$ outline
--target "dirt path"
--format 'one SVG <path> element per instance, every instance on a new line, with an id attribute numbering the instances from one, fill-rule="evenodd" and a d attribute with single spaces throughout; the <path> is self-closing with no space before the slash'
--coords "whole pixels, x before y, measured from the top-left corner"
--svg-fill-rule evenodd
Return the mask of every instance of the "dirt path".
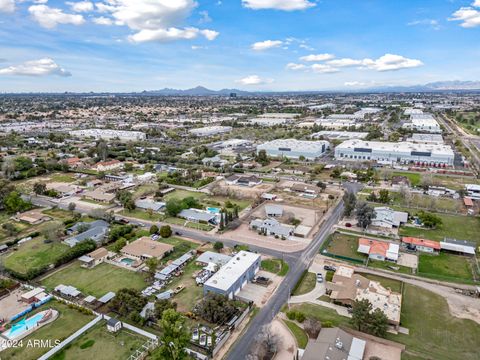
<path id="1" fill-rule="evenodd" d="M 280 339 L 279 343 L 279 348 L 276 355 L 274 359 L 277 360 L 289 360 L 293 359 L 297 351 L 297 347 L 295 338 L 286 326 L 281 320 L 277 318 L 271 324 L 271 328 L 272 332 L 278 335 Z"/>

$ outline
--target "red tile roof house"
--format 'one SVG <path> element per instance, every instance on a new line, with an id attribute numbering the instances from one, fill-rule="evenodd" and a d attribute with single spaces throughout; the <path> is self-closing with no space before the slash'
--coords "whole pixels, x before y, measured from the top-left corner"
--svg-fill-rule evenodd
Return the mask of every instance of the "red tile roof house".
<path id="1" fill-rule="evenodd" d="M 405 244 L 409 247 L 408 248 L 419 251 L 431 253 L 438 251 L 440 251 L 441 247 L 440 248 L 440 243 L 436 241 L 418 238 L 410 237 L 403 237 L 401 242 Z"/>
<path id="2" fill-rule="evenodd" d="M 383 241 L 361 238 L 359 240 L 359 246 L 357 251 L 368 255 L 370 259 L 383 261 L 388 260 L 397 262 L 399 255 L 399 245 L 394 243 Z"/>

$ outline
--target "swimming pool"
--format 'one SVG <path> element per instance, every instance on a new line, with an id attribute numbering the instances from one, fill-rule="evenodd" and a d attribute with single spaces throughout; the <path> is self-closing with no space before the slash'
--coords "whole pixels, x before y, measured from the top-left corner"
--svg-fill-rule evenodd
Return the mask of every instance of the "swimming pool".
<path id="1" fill-rule="evenodd" d="M 219 208 L 211 207 L 207 207 L 206 210 L 211 213 L 218 214 L 220 213 L 221 209 Z"/>
<path id="2" fill-rule="evenodd" d="M 129 266 L 133 266 L 132 265 L 135 261 L 135 260 L 128 258 L 123 258 L 119 261 Z"/>
<path id="3" fill-rule="evenodd" d="M 14 339 L 20 336 L 25 332 L 37 326 L 38 322 L 45 316 L 45 312 L 41 312 L 27 319 L 23 319 L 18 322 L 13 324 L 11 328 L 2 334 L 9 339 Z"/>

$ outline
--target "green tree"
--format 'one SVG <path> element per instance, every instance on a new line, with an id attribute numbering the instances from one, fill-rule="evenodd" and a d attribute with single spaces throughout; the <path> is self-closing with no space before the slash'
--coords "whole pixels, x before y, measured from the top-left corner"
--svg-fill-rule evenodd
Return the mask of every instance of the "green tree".
<path id="1" fill-rule="evenodd" d="M 379 192 L 379 201 L 384 204 L 389 203 L 390 199 L 389 195 L 389 191 L 386 189 L 381 189 Z"/>
<path id="2" fill-rule="evenodd" d="M 363 299 L 361 300 L 357 300 L 353 303 L 352 307 L 352 311 L 351 324 L 359 331 L 363 331 L 366 329 L 366 325 L 368 321 L 370 312 L 372 311 L 372 305 L 368 299 Z"/>
<path id="3" fill-rule="evenodd" d="M 160 229 L 159 233 L 162 238 L 167 238 L 171 236 L 172 234 L 172 230 L 170 226 L 168 225 L 164 225 L 160 227 Z"/>
<path id="4" fill-rule="evenodd" d="M 157 359 L 181 360 L 189 358 L 184 348 L 189 344 L 190 335 L 186 325 L 185 317 L 173 309 L 168 309 L 163 312 L 159 325 L 162 331 L 161 342 L 162 345 L 153 353 L 153 358 Z"/>
<path id="5" fill-rule="evenodd" d="M 39 195 L 43 195 L 46 191 L 46 184 L 44 183 L 38 182 L 33 185 L 33 190 L 35 194 Z"/>
<path id="6" fill-rule="evenodd" d="M 372 220 L 375 216 L 375 209 L 365 202 L 362 202 L 357 204 L 356 211 L 356 217 L 358 224 L 361 228 L 366 229 L 372 222 Z"/>
<path id="7" fill-rule="evenodd" d="M 68 210 L 72 212 L 76 209 L 76 203 L 72 202 L 71 201 L 68 205 Z"/>
<path id="8" fill-rule="evenodd" d="M 355 208 L 357 198 L 356 200 L 356 198 L 355 194 L 352 192 L 346 192 L 343 197 L 344 205 L 344 216 L 350 216 Z"/>
<path id="9" fill-rule="evenodd" d="M 171 309 L 176 310 L 177 308 L 177 303 L 171 301 L 167 299 L 160 299 L 155 302 L 155 306 L 154 313 L 155 318 L 160 319 L 161 319 L 165 310 Z"/>
<path id="10" fill-rule="evenodd" d="M 24 201 L 21 197 L 20 193 L 17 191 L 12 191 L 5 197 L 4 202 L 4 207 L 7 212 L 11 214 L 24 211 L 28 209 L 31 206 L 29 202 Z"/>
<path id="11" fill-rule="evenodd" d="M 421 211 L 418 213 L 418 217 L 422 223 L 425 227 L 433 229 L 438 227 L 442 225 L 443 221 L 440 217 L 431 213 L 423 212 L 425 211 Z"/>
<path id="12" fill-rule="evenodd" d="M 157 234 L 159 230 L 158 226 L 156 225 L 152 225 L 149 230 L 149 233 L 153 235 L 153 234 Z"/>
<path id="13" fill-rule="evenodd" d="M 175 217 L 180 213 L 183 209 L 182 205 L 178 199 L 174 198 L 171 199 L 166 202 L 166 210 L 169 215 Z"/>
<path id="14" fill-rule="evenodd" d="M 388 319 L 384 312 L 377 308 L 372 312 L 370 314 L 367 327 L 367 332 L 375 336 L 385 337 L 388 329 Z"/>
<path id="15" fill-rule="evenodd" d="M 217 241 L 214 244 L 213 248 L 214 246 L 214 248 L 217 252 L 224 248 L 224 246 L 223 242 Z"/>
<path id="16" fill-rule="evenodd" d="M 259 163 L 264 166 L 268 165 L 270 162 L 270 161 L 265 150 L 261 149 L 256 156 L 255 160 Z"/>
<path id="17" fill-rule="evenodd" d="M 153 257 L 152 258 L 148 258 L 145 263 L 148 268 L 150 275 L 152 276 L 154 275 L 159 264 L 159 260 L 157 258 Z"/>

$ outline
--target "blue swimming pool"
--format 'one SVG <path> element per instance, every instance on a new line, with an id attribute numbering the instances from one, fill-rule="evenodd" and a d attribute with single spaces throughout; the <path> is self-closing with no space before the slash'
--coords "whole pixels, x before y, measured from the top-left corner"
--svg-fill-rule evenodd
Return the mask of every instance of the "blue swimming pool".
<path id="1" fill-rule="evenodd" d="M 219 208 L 211 207 L 207 207 L 206 210 L 211 213 L 218 214 L 220 213 L 221 209 Z"/>
<path id="2" fill-rule="evenodd" d="M 16 323 L 12 325 L 12 327 L 8 330 L 1 335 L 3 335 L 10 339 L 14 339 L 20 336 L 25 332 L 37 326 L 37 324 L 43 317 L 45 315 L 43 311 L 27 319 L 23 319 Z"/>
<path id="3" fill-rule="evenodd" d="M 135 261 L 135 260 L 128 258 L 123 258 L 119 261 L 129 266 L 131 266 Z"/>

